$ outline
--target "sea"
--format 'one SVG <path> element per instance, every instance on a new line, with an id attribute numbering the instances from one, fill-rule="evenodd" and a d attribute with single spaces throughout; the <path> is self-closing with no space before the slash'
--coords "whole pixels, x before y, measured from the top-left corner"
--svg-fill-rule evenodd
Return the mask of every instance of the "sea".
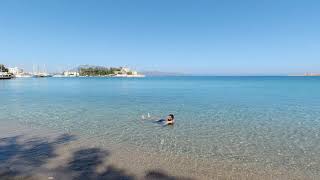
<path id="1" fill-rule="evenodd" d="M 256 77 L 210 76 L 178 77 L 115 78 L 86 77 L 72 78 L 20 78 L 0 81 L 0 120 L 3 125 L 7 122 L 38 128 L 45 128 L 77 135 L 91 143 L 104 147 L 115 146 L 131 152 L 133 157 L 136 151 L 143 159 L 145 153 L 150 158 L 163 159 L 163 162 L 181 170 L 193 169 L 197 170 L 206 169 L 202 174 L 208 173 L 208 180 L 211 173 L 220 167 L 225 171 L 233 171 L 266 174 L 293 174 L 297 177 L 315 179 L 320 178 L 320 77 L 294 77 L 260 76 Z M 176 123 L 172 126 L 166 126 L 154 122 L 165 117 L 169 114 L 174 114 Z M 154 165 L 158 162 L 145 160 Z"/>

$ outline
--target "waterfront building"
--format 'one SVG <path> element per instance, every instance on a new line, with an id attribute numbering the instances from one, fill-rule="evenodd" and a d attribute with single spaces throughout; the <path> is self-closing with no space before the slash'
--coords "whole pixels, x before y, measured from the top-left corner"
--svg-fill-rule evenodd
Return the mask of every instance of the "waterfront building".
<path id="1" fill-rule="evenodd" d="M 23 74 L 24 70 L 23 72 L 23 69 L 16 67 L 12 67 L 14 68 L 8 68 L 8 72 L 14 75 L 18 75 Z"/>
<path id="2" fill-rule="evenodd" d="M 79 72 L 73 71 L 66 71 L 62 74 L 65 76 L 70 77 L 75 77 L 79 76 Z"/>

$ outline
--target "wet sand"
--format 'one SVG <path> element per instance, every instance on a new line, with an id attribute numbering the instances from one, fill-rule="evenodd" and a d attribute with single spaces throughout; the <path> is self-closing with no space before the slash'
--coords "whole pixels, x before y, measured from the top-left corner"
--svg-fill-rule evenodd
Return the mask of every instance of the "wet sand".
<path id="1" fill-rule="evenodd" d="M 169 152 L 156 154 L 129 145 L 109 144 L 96 138 L 87 138 L 77 135 L 48 129 L 41 127 L 31 127 L 25 124 L 9 123 L 0 122 L 0 179 L 57 179 L 61 180 L 78 179 L 157 179 L 165 180 L 186 179 L 274 179 L 318 179 L 314 175 L 301 171 L 292 171 L 284 168 L 264 167 L 257 167 L 253 164 L 247 163 L 222 161 L 210 162 L 205 160 L 194 159 L 191 157 L 184 157 L 173 154 Z"/>

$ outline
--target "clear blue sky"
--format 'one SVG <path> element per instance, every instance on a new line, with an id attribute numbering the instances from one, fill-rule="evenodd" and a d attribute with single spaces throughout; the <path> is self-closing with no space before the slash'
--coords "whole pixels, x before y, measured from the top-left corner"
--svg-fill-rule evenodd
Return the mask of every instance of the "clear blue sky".
<path id="1" fill-rule="evenodd" d="M 89 0 L 85 1 L 77 0 L 0 0 L 0 63 L 32 69 L 32 64 L 45 64 L 50 71 L 62 70 L 83 64 L 118 66 L 124 65 L 141 70 L 153 70 L 194 73 L 199 74 L 237 75 L 256 74 L 286 74 L 310 72 L 320 72 L 320 0 L 209 0 L 211 1 L 193 0 Z"/>

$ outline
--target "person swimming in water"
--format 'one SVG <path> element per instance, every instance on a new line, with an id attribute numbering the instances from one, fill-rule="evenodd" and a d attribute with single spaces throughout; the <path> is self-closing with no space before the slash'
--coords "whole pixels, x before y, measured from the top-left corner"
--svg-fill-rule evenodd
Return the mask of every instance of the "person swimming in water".
<path id="1" fill-rule="evenodd" d="M 158 123 L 166 123 L 163 125 L 173 125 L 175 120 L 174 119 L 174 115 L 173 114 L 169 114 L 166 119 L 162 119 L 155 121 Z"/>
<path id="2" fill-rule="evenodd" d="M 174 115 L 173 114 L 169 114 L 167 118 L 166 119 L 166 125 L 173 125 L 174 123 Z"/>

